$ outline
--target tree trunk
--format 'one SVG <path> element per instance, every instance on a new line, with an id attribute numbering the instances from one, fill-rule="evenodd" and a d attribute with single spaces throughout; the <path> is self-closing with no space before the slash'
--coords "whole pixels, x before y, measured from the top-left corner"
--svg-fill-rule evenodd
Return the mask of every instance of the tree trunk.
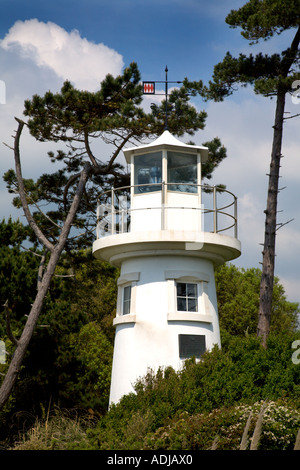
<path id="1" fill-rule="evenodd" d="M 285 96 L 288 90 L 287 85 L 283 83 L 278 87 L 277 96 L 273 140 L 270 169 L 269 180 L 268 193 L 265 223 L 265 236 L 263 254 L 262 274 L 260 288 L 260 298 L 259 313 L 257 335 L 262 341 L 262 345 L 266 347 L 270 329 L 272 300 L 275 265 L 275 247 L 277 211 L 277 202 L 280 165 L 282 143 L 285 101 Z M 294 37 L 290 48 L 286 50 L 281 65 L 280 74 L 282 78 L 288 77 L 291 68 L 297 59 L 299 51 L 298 51 L 300 40 L 300 26 L 299 26 Z"/>
<path id="2" fill-rule="evenodd" d="M 266 348 L 270 327 L 273 289 L 275 265 L 275 250 L 277 218 L 277 210 L 278 188 L 280 165 L 282 142 L 285 101 L 285 91 L 279 91 L 277 97 L 274 130 L 269 179 L 267 203 L 265 222 L 265 234 L 263 254 L 262 273 L 260 287 L 260 297 L 257 335 L 262 341 L 262 345 Z"/>
<path id="3" fill-rule="evenodd" d="M 10 395 L 18 376 L 26 352 L 37 322 L 43 305 L 44 299 L 50 286 L 50 283 L 60 256 L 61 250 L 56 249 L 54 253 L 51 256 L 46 271 L 44 275 L 34 302 L 24 328 L 21 336 L 18 342 L 8 369 L 0 389 L 0 410 L 5 405 Z"/>
<path id="4" fill-rule="evenodd" d="M 10 395 L 17 379 L 22 363 L 42 309 L 45 297 L 50 286 L 51 281 L 62 252 L 64 248 L 75 216 L 86 184 L 88 178 L 92 168 L 90 164 L 86 163 L 80 175 L 80 179 L 70 208 L 60 234 L 58 242 L 55 246 L 50 243 L 35 224 L 28 207 L 24 191 L 20 162 L 19 147 L 19 142 L 24 123 L 18 119 L 19 125 L 15 140 L 15 158 L 17 179 L 18 179 L 19 192 L 26 217 L 39 239 L 51 253 L 47 267 L 41 281 L 38 285 L 38 291 L 27 320 L 21 336 L 17 343 L 14 353 L 7 372 L 0 388 L 0 409 L 2 409 Z"/>

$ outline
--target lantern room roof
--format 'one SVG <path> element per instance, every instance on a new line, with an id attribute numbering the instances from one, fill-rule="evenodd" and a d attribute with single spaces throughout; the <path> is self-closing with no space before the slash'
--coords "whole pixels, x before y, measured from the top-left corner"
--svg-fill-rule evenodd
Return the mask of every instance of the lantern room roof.
<path id="1" fill-rule="evenodd" d="M 152 142 L 152 143 L 145 145 L 128 148 L 123 150 L 125 157 L 127 162 L 130 163 L 131 155 L 137 154 L 136 155 L 149 151 L 154 151 L 162 149 L 176 150 L 181 152 L 186 151 L 191 154 L 192 153 L 197 153 L 200 151 L 201 155 L 201 159 L 202 163 L 207 161 L 208 157 L 208 148 L 203 146 L 192 145 L 186 144 L 182 142 L 176 138 L 167 130 L 165 130 L 162 135 Z"/>

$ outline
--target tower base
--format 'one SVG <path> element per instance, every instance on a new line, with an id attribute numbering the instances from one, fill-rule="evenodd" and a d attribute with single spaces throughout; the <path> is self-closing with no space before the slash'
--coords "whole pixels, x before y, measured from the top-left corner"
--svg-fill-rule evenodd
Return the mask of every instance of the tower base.
<path id="1" fill-rule="evenodd" d="M 136 381 L 146 375 L 149 369 L 155 372 L 160 368 L 171 366 L 177 371 L 181 369 L 186 358 L 194 356 L 199 359 L 205 350 L 209 350 L 215 345 L 220 346 L 220 338 L 213 262 L 204 258 L 176 255 L 150 254 L 152 255 L 133 257 L 122 262 L 120 277 L 118 281 L 118 298 L 117 315 L 114 321 L 116 328 L 110 398 L 110 404 L 118 402 L 123 395 L 133 392 Z M 178 310 L 177 284 L 182 286 L 191 285 L 197 294 L 196 307 L 193 303 L 193 311 L 182 311 Z M 131 300 L 130 313 L 124 315 L 122 311 L 124 300 L 124 287 L 131 285 Z"/>

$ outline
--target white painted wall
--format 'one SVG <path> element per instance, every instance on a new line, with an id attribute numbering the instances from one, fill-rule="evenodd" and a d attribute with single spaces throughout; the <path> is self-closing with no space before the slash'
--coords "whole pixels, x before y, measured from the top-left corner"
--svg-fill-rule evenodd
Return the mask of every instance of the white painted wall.
<path id="1" fill-rule="evenodd" d="M 153 254 L 152 256 L 137 257 L 129 259 L 123 262 L 121 269 L 120 279 L 130 278 L 131 273 L 140 273 L 139 279 L 135 284 L 133 295 L 135 295 L 134 310 L 129 318 L 135 318 L 135 322 L 125 323 L 117 323 L 126 320 L 126 315 L 116 318 L 116 331 L 111 386 L 110 403 L 117 402 L 123 395 L 133 391 L 133 385 L 139 377 L 145 376 L 149 367 L 155 371 L 160 367 L 171 366 L 176 370 L 180 369 L 183 363 L 179 357 L 179 351 L 178 334 L 196 334 L 205 335 L 207 349 L 211 349 L 215 343 L 220 345 L 220 339 L 213 265 L 209 260 L 187 256 L 161 256 Z M 191 315 L 184 312 L 176 313 L 176 291 L 174 285 L 175 281 L 172 276 L 182 276 L 187 282 L 198 277 L 206 280 L 199 284 L 205 286 L 199 302 L 199 312 Z M 192 320 L 196 318 L 204 321 L 184 321 L 188 318 Z M 174 319 L 168 322 L 168 316 Z M 122 288 L 121 282 L 120 293 Z"/>
<path id="2" fill-rule="evenodd" d="M 133 194 L 131 200 L 131 218 L 130 231 L 135 232 L 153 230 L 181 230 L 198 232 L 202 232 L 202 223 L 203 213 L 201 203 L 201 195 L 189 193 L 166 191 L 165 189 L 164 204 L 163 202 L 162 191 L 139 194 Z"/>

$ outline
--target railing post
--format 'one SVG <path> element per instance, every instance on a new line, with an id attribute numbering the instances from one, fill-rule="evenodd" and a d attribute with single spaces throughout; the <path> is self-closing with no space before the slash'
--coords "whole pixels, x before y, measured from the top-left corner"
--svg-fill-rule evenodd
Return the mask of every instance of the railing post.
<path id="1" fill-rule="evenodd" d="M 124 211 L 122 207 L 121 212 L 121 231 L 119 228 L 119 232 L 121 233 L 124 233 Z M 119 212 L 120 214 L 120 211 Z"/>
<path id="2" fill-rule="evenodd" d="M 99 199 L 97 200 L 97 204 L 96 221 L 97 221 L 96 224 L 96 239 L 99 239 L 99 226 L 100 210 Z"/>
<path id="3" fill-rule="evenodd" d="M 234 215 L 235 223 L 234 232 L 235 238 L 238 238 L 238 230 L 237 213 L 237 199 L 235 196 L 234 203 Z"/>
<path id="4" fill-rule="evenodd" d="M 114 187 L 112 187 L 111 192 L 111 235 L 113 235 L 115 231 L 115 215 L 114 198 Z"/>
<path id="5" fill-rule="evenodd" d="M 205 213 L 204 208 L 202 202 L 202 184 L 198 184 L 200 185 L 197 185 L 197 189 L 199 197 L 198 200 L 198 206 L 200 209 L 200 217 L 199 226 L 200 224 L 199 230 L 200 232 L 204 232 L 204 223 L 205 225 L 204 216 Z"/>
<path id="6" fill-rule="evenodd" d="M 165 230 L 165 194 L 165 183 L 166 182 L 162 181 L 161 192 L 161 230 Z"/>
<path id="7" fill-rule="evenodd" d="M 119 198 L 119 205 L 118 209 L 119 217 L 119 233 L 123 233 L 127 232 L 127 197 L 125 196 L 120 195 Z M 120 223 L 120 219 L 121 217 L 121 221 Z"/>
<path id="8" fill-rule="evenodd" d="M 217 233 L 218 228 L 217 223 L 218 225 L 217 214 L 217 197 L 216 186 L 214 186 L 213 189 L 213 208 L 214 226 L 214 233 Z"/>

